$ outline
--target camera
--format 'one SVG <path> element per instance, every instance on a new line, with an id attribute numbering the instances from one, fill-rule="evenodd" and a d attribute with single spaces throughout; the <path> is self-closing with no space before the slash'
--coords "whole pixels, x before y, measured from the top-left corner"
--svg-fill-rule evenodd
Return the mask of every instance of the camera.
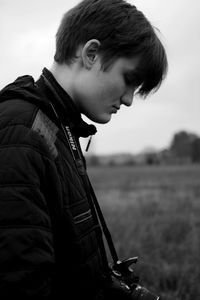
<path id="1" fill-rule="evenodd" d="M 132 264 L 137 262 L 138 258 L 139 257 L 131 257 L 133 258 L 126 259 L 122 261 L 118 260 L 117 262 L 110 266 L 112 278 L 112 287 L 116 294 L 119 299 L 143 300 L 161 300 L 160 297 L 151 292 L 146 288 L 141 286 L 139 283 L 139 277 L 135 275 L 134 271 L 131 267 Z"/>

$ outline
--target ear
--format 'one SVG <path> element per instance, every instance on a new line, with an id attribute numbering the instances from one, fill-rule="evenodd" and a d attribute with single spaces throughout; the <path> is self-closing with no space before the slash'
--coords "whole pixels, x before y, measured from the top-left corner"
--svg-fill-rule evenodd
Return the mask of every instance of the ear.
<path id="1" fill-rule="evenodd" d="M 81 55 L 82 57 L 83 64 L 87 69 L 91 69 L 93 65 L 97 59 L 99 54 L 100 42 L 96 39 L 91 39 L 83 46 Z"/>

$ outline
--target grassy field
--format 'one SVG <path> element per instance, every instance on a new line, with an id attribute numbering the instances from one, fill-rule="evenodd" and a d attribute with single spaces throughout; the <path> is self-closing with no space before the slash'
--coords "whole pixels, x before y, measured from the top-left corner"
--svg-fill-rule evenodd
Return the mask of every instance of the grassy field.
<path id="1" fill-rule="evenodd" d="M 88 171 L 101 207 L 114 240 L 120 259 L 127 258 L 133 256 L 139 256 L 139 260 L 135 267 L 135 271 L 139 274 L 142 284 L 158 294 L 165 300 L 200 300 L 200 180 L 200 165 L 189 165 L 187 166 L 150 166 L 114 167 L 90 167 Z"/>

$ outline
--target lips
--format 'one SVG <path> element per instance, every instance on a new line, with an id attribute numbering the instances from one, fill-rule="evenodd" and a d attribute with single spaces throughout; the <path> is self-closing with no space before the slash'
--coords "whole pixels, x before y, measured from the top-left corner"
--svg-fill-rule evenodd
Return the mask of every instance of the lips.
<path id="1" fill-rule="evenodd" d="M 117 113 L 117 111 L 118 111 L 120 107 L 116 105 L 114 105 L 111 107 L 112 113 Z"/>
<path id="2" fill-rule="evenodd" d="M 113 107 L 117 110 L 121 109 L 119 108 L 121 107 L 117 105 L 113 105 Z"/>

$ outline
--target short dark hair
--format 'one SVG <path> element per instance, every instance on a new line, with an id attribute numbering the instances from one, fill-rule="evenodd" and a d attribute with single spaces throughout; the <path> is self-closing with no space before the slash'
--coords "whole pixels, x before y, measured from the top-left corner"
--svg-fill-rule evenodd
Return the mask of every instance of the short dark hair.
<path id="1" fill-rule="evenodd" d="M 123 0 L 84 0 L 66 13 L 64 15 L 62 19 L 56 35 L 56 52 L 54 58 L 57 63 L 71 63 L 75 57 L 76 51 L 79 45 L 84 44 L 91 39 L 98 39 L 101 44 L 99 50 L 102 55 L 102 65 L 105 71 L 117 58 L 124 57 L 129 57 L 140 56 L 140 79 L 138 83 L 139 88 L 137 93 L 145 97 L 152 91 L 157 90 L 161 84 L 167 72 L 167 58 L 165 50 L 153 27 L 141 11 L 137 10 L 135 6 L 130 4 Z"/>

